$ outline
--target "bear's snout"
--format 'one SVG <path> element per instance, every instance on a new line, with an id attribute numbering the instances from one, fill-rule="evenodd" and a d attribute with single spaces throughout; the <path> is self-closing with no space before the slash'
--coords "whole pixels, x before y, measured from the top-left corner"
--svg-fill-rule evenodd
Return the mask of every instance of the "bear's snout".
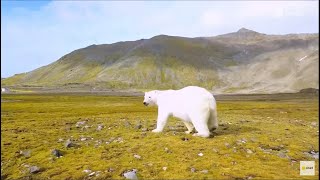
<path id="1" fill-rule="evenodd" d="M 143 102 L 143 103 L 146 107 L 148 104 L 149 103 Z"/>

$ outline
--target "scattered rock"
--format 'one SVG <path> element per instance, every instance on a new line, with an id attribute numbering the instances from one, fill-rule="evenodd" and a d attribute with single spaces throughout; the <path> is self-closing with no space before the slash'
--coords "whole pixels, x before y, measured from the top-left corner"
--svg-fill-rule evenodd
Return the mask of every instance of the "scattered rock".
<path id="1" fill-rule="evenodd" d="M 83 170 L 84 173 L 91 173 L 92 171 L 88 169 Z"/>
<path id="2" fill-rule="evenodd" d="M 165 152 L 168 152 L 170 150 L 166 147 L 164 148 Z"/>
<path id="3" fill-rule="evenodd" d="M 115 170 L 116 169 L 110 168 L 109 168 L 104 172 L 114 172 Z"/>
<path id="4" fill-rule="evenodd" d="M 123 143 L 123 141 L 124 141 L 122 137 L 117 137 L 119 138 L 116 138 L 113 142 Z"/>
<path id="5" fill-rule="evenodd" d="M 139 159 L 141 159 L 141 156 L 136 154 L 135 153 L 134 158 Z"/>
<path id="6" fill-rule="evenodd" d="M 23 164 L 20 165 L 24 167 L 26 168 L 29 168 L 31 166 L 28 164 L 23 163 Z"/>
<path id="7" fill-rule="evenodd" d="M 240 179 L 249 180 L 255 178 L 253 177 L 255 176 L 247 176 L 245 177 Z"/>
<path id="8" fill-rule="evenodd" d="M 96 148 L 100 147 L 101 143 L 98 143 L 94 144 L 94 147 Z"/>
<path id="9" fill-rule="evenodd" d="M 233 152 L 236 153 L 238 151 L 235 149 L 233 149 Z"/>
<path id="10" fill-rule="evenodd" d="M 102 171 L 97 171 L 96 174 L 96 176 L 100 176 L 101 172 Z"/>
<path id="11" fill-rule="evenodd" d="M 247 153 L 250 154 L 254 153 L 249 149 L 247 149 Z"/>
<path id="12" fill-rule="evenodd" d="M 161 168 L 165 171 L 167 170 L 167 167 L 165 167 Z"/>
<path id="13" fill-rule="evenodd" d="M 148 128 L 142 128 L 141 131 L 144 132 L 148 131 Z"/>
<path id="14" fill-rule="evenodd" d="M 228 176 L 229 174 L 224 172 L 220 174 L 223 176 Z M 237 178 L 235 179 L 237 180 Z"/>
<path id="15" fill-rule="evenodd" d="M 199 172 L 206 174 L 208 173 L 208 170 L 203 170 Z"/>
<path id="16" fill-rule="evenodd" d="M 29 157 L 31 156 L 31 150 L 22 150 L 21 152 L 20 150 L 20 155 L 24 155 L 23 156 L 28 158 Z"/>
<path id="17" fill-rule="evenodd" d="M 86 141 L 88 139 L 84 137 L 79 140 L 81 141 Z"/>
<path id="18" fill-rule="evenodd" d="M 67 126 L 63 129 L 68 132 L 69 131 L 72 129 L 71 125 L 65 125 Z"/>
<path id="19" fill-rule="evenodd" d="M 70 139 L 68 139 L 65 144 L 65 148 L 66 146 L 67 148 L 72 147 L 73 144 Z"/>
<path id="20" fill-rule="evenodd" d="M 83 125 L 86 124 L 86 121 L 80 121 L 76 123 L 76 127 L 78 128 Z"/>
<path id="21" fill-rule="evenodd" d="M 217 153 L 218 152 L 220 152 L 215 148 L 212 149 L 212 150 Z"/>
<path id="22" fill-rule="evenodd" d="M 130 179 L 137 180 L 138 178 L 136 174 L 136 171 L 134 170 L 126 172 L 122 175 L 127 179 Z"/>
<path id="23" fill-rule="evenodd" d="M 228 149 L 229 148 L 232 146 L 228 143 L 225 143 L 225 145 Z"/>
<path id="24" fill-rule="evenodd" d="M 111 142 L 115 140 L 117 138 L 113 137 L 112 137 L 108 140 Z"/>
<path id="25" fill-rule="evenodd" d="M 56 149 L 55 148 L 52 152 L 53 155 L 57 157 L 59 157 L 63 156 L 62 152 L 60 150 Z"/>
<path id="26" fill-rule="evenodd" d="M 140 124 L 137 124 L 135 128 L 137 129 L 141 129 L 142 127 L 143 126 L 139 123 Z"/>
<path id="27" fill-rule="evenodd" d="M 74 143 L 69 139 L 68 139 L 65 144 L 65 147 L 69 148 L 72 147 L 78 147 L 78 145 Z"/>
<path id="28" fill-rule="evenodd" d="M 102 144 L 102 140 L 96 140 L 95 142 L 98 144 Z"/>
<path id="29" fill-rule="evenodd" d="M 314 150 L 312 150 L 308 152 L 305 152 L 303 153 L 315 159 L 319 159 L 319 152 Z"/>
<path id="30" fill-rule="evenodd" d="M 93 172 L 89 174 L 89 176 L 93 176 L 96 172 Z"/>
<path id="31" fill-rule="evenodd" d="M 92 126 L 86 125 L 81 128 L 82 131 L 86 130 Z"/>
<path id="32" fill-rule="evenodd" d="M 35 166 L 32 166 L 29 168 L 30 172 L 30 173 L 35 174 L 39 172 L 40 172 L 41 169 L 39 167 Z"/>
<path id="33" fill-rule="evenodd" d="M 124 127 L 130 128 L 131 127 L 131 123 L 127 121 L 125 121 L 124 125 L 126 126 Z"/>
<path id="34" fill-rule="evenodd" d="M 247 141 L 247 139 L 246 138 L 242 138 L 241 141 L 242 143 L 246 143 Z"/>
<path id="35" fill-rule="evenodd" d="M 57 142 L 63 142 L 65 140 L 61 138 L 57 140 L 59 141 Z"/>
<path id="36" fill-rule="evenodd" d="M 313 122 L 312 121 L 311 126 L 316 127 L 317 127 L 317 122 Z"/>
<path id="37" fill-rule="evenodd" d="M 191 170 L 192 173 L 195 173 L 196 171 L 196 169 L 192 167 Z"/>
<path id="38" fill-rule="evenodd" d="M 198 156 L 202 157 L 204 154 L 203 153 L 199 153 Z"/>
<path id="39" fill-rule="evenodd" d="M 289 158 L 289 157 L 286 153 L 282 152 L 279 152 L 277 155 L 281 158 Z"/>
<path id="40" fill-rule="evenodd" d="M 101 131 L 102 130 L 104 126 L 100 124 L 99 124 L 96 130 L 99 131 Z"/>
<path id="41" fill-rule="evenodd" d="M 165 146 L 164 151 L 167 153 L 172 153 L 172 151 L 171 151 L 166 147 Z"/>
<path id="42" fill-rule="evenodd" d="M 245 144 L 247 141 L 247 139 L 243 138 L 236 141 L 237 146 L 238 145 Z"/>
<path id="43" fill-rule="evenodd" d="M 265 153 L 266 153 L 270 154 L 272 151 L 272 149 L 265 149 L 261 147 L 258 147 L 258 149 L 259 149 Z"/>

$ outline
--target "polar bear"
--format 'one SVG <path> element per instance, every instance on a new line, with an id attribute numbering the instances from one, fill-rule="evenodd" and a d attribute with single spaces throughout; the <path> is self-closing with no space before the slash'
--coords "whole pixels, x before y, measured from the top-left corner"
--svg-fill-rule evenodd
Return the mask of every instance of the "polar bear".
<path id="1" fill-rule="evenodd" d="M 184 132 L 188 134 L 192 132 L 194 127 L 198 133 L 195 133 L 194 136 L 206 137 L 210 137 L 210 132 L 218 128 L 217 111 L 216 100 L 210 92 L 203 88 L 195 86 L 189 86 L 178 90 L 156 90 L 150 91 L 145 93 L 143 104 L 146 106 L 158 106 L 157 128 L 151 132 L 162 132 L 167 122 L 168 116 L 173 116 L 178 118 L 182 120 L 186 126 L 188 130 Z"/>

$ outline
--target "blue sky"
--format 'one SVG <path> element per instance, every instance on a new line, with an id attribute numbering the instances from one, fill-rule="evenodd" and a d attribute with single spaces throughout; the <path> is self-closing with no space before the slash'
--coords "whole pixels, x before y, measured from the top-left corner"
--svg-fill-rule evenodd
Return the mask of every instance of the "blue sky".
<path id="1" fill-rule="evenodd" d="M 145 38 L 150 38 L 156 35 L 163 34 L 188 37 L 213 36 L 236 31 L 242 27 L 268 34 L 311 33 L 318 33 L 319 11 L 318 1 L 199 1 L 136 1 L 21 1 L 1 1 L 1 77 L 8 77 L 18 73 L 27 72 L 51 63 L 57 60 L 64 55 L 74 50 L 94 44 L 108 44 L 121 41 L 135 40 Z"/>

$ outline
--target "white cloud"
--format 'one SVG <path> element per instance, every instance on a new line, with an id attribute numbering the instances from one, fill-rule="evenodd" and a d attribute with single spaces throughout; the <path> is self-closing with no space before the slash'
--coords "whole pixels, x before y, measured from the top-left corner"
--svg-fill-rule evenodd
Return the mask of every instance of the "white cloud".
<path id="1" fill-rule="evenodd" d="M 1 45 L 2 50 L 1 59 L 2 76 L 7 76 L 31 70 L 55 61 L 62 56 L 74 50 L 96 43 L 103 44 L 151 37 L 160 34 L 192 37 L 201 36 L 211 36 L 235 31 L 243 26 L 263 33 L 280 34 L 306 32 L 318 32 L 318 17 L 319 7 L 317 1 L 287 1 L 283 2 L 273 1 L 233 1 L 189 2 L 175 1 L 171 2 L 159 1 L 140 1 L 136 2 L 130 1 L 53 1 L 36 10 L 16 7 L 7 14 L 2 14 L 1 29 Z"/>
<path id="2" fill-rule="evenodd" d="M 213 26 L 217 26 L 223 24 L 223 19 L 226 19 L 222 16 L 224 15 L 220 12 L 219 13 L 214 11 L 206 11 L 208 12 L 204 12 L 201 18 L 201 22 L 206 26 L 212 27 Z"/>

